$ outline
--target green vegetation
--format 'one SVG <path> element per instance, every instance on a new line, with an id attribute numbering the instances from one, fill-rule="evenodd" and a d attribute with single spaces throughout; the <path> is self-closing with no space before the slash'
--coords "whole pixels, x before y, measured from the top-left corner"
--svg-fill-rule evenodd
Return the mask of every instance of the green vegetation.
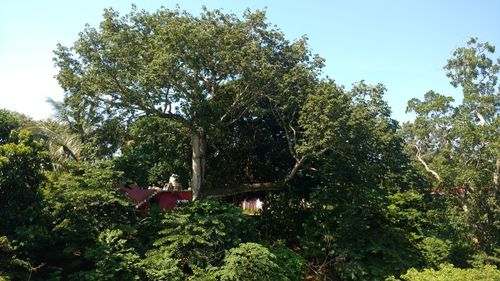
<path id="1" fill-rule="evenodd" d="M 433 91 L 408 102 L 408 111 L 415 113 L 415 120 L 401 125 L 391 117 L 391 109 L 384 100 L 385 87 L 360 81 L 348 89 L 321 75 L 323 60 L 308 49 L 306 37 L 292 42 L 265 20 L 265 13 L 247 11 L 242 18 L 216 10 L 205 10 L 197 17 L 179 10 L 162 9 L 152 13 L 135 10 L 123 17 L 109 8 L 98 28 L 86 27 L 72 47 L 58 46 L 55 52 L 59 82 L 66 92 L 63 102 L 52 102 L 59 115 L 53 120 L 35 121 L 16 113 L 0 109 L 0 280 L 447 280 L 500 280 L 500 118 L 499 59 L 494 58 L 495 46 L 473 39 L 454 52 L 444 69 L 452 85 L 462 90 L 461 102 Z M 167 212 L 153 206 L 147 214 L 140 212 L 116 186 L 123 183 L 137 183 L 142 186 L 164 185 L 172 172 L 180 175 L 182 186 L 192 188 L 196 200 Z M 234 204 L 248 194 L 264 197 L 264 209 L 251 217 Z"/>
<path id="2" fill-rule="evenodd" d="M 439 269 L 426 269 L 420 272 L 415 269 L 411 269 L 405 274 L 401 276 L 401 280 L 408 281 L 444 281 L 449 280 L 466 281 L 470 280 L 487 281 L 491 281 L 500 280 L 500 271 L 496 269 L 496 267 L 489 265 L 482 267 L 478 268 L 466 269 L 454 268 L 453 265 L 444 264 L 440 266 L 439 265 Z M 390 278 L 386 280 L 399 280 Z"/>

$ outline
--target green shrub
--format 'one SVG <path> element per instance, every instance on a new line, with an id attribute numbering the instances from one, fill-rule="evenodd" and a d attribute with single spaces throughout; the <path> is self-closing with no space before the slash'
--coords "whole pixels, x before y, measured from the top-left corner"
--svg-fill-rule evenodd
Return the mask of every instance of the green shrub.
<path id="1" fill-rule="evenodd" d="M 239 208 L 213 200 L 194 201 L 180 208 L 176 208 L 172 212 L 166 213 L 162 223 L 163 230 L 159 234 L 160 238 L 153 242 L 153 249 L 145 254 L 151 259 L 168 257 L 179 260 L 178 266 L 185 272 L 191 274 L 195 268 L 199 268 L 204 269 L 210 266 L 219 266 L 224 257 L 225 251 L 237 246 L 243 242 L 255 240 L 255 231 L 254 224 L 251 218 L 242 214 Z"/>
<path id="2" fill-rule="evenodd" d="M 299 237 L 303 235 L 303 224 L 310 215 L 310 211 L 304 199 L 305 195 L 301 194 L 293 190 L 267 194 L 261 217 L 262 230 L 267 240 L 280 239 L 285 240 L 288 245 L 295 244 L 300 244 L 301 240 Z"/>
<path id="3" fill-rule="evenodd" d="M 474 267 L 479 267 L 485 265 L 492 264 L 490 265 L 500 266 L 500 248 L 494 248 L 492 252 L 493 253 L 488 253 L 481 251 L 477 252 L 472 258 L 473 259 L 468 262 Z"/>
<path id="4" fill-rule="evenodd" d="M 184 275 L 182 271 L 177 267 L 178 260 L 173 259 L 169 257 L 168 253 L 159 253 L 159 254 L 151 256 L 143 260 L 139 265 L 144 269 L 147 279 L 147 280 L 156 281 L 179 281 L 184 280 Z"/>
<path id="5" fill-rule="evenodd" d="M 384 280 L 388 275 L 405 273 L 408 268 L 418 265 L 419 257 L 413 245 L 411 232 L 407 231 L 406 227 L 396 224 L 386 212 L 385 198 L 379 195 L 380 190 L 374 189 L 369 189 L 365 186 L 347 185 L 340 184 L 335 187 L 331 187 L 317 190 L 311 198 L 312 208 L 312 217 L 304 224 L 305 234 L 302 241 L 302 252 L 305 257 L 313 262 L 317 272 L 324 277 L 337 275 L 343 280 Z M 401 214 L 402 219 L 405 214 Z"/>
<path id="6" fill-rule="evenodd" d="M 276 257 L 276 262 L 279 267 L 283 270 L 287 280 L 294 281 L 299 281 L 303 280 L 304 270 L 306 265 L 306 261 L 303 257 L 296 253 L 291 250 L 280 243 L 275 247 L 270 250 Z"/>
<path id="7" fill-rule="evenodd" d="M 87 270 L 94 267 L 94 262 L 88 259 L 87 249 L 93 249 L 99 242 L 99 234 L 109 229 L 119 229 L 126 233 L 133 232 L 137 218 L 136 211 L 122 192 L 112 186 L 116 176 L 114 170 L 106 162 L 93 164 L 77 163 L 70 171 L 53 175 L 46 188 L 46 211 L 52 217 L 51 245 L 45 245 L 51 248 L 44 260 L 49 264 L 55 264 L 62 268 L 64 276 L 83 270 Z"/>
<path id="8" fill-rule="evenodd" d="M 12 266 L 12 248 L 7 237 L 3 236 L 0 236 L 0 281 L 6 281 L 10 280 L 9 273 L 10 270 Z"/>
<path id="9" fill-rule="evenodd" d="M 85 258 L 95 264 L 95 268 L 91 270 L 78 272 L 70 276 L 69 280 L 94 280 L 98 281 L 103 280 L 140 280 L 141 269 L 139 265 L 140 258 L 134 248 L 128 245 L 129 243 L 122 230 L 107 230 L 99 234 L 98 242 L 89 248 L 85 253 Z"/>
<path id="10" fill-rule="evenodd" d="M 426 266 L 432 267 L 436 267 L 440 264 L 447 262 L 449 259 L 451 251 L 451 242 L 447 240 L 443 240 L 435 237 L 426 237 L 420 242 L 418 246 L 421 253 L 425 260 Z"/>
<path id="11" fill-rule="evenodd" d="M 494 266 L 489 265 L 479 268 L 465 269 L 455 268 L 453 265 L 447 264 L 440 265 L 438 270 L 432 269 L 424 269 L 423 271 L 419 271 L 413 268 L 411 269 L 405 274 L 400 277 L 402 279 L 388 278 L 387 281 L 395 280 L 414 281 L 451 281 L 449 280 L 458 281 L 496 281 L 500 280 L 500 271 Z"/>
<path id="12" fill-rule="evenodd" d="M 230 250 L 224 259 L 222 267 L 217 270 L 213 273 L 214 280 L 227 281 L 250 281 L 255 280 L 268 281 L 290 280 L 286 275 L 284 270 L 278 265 L 277 258 L 268 248 L 256 243 L 242 243 L 237 247 Z"/>

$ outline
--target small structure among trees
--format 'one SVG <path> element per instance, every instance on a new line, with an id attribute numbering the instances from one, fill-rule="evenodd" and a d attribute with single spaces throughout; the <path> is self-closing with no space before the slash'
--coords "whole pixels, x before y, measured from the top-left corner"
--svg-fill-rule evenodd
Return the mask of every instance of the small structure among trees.
<path id="1" fill-rule="evenodd" d="M 192 199 L 192 195 L 191 191 L 187 190 L 183 191 L 171 191 L 158 188 L 150 188 L 146 189 L 142 188 L 137 185 L 123 185 L 118 187 L 126 193 L 131 201 L 135 206 L 137 208 L 146 213 L 155 203 L 160 209 L 167 210 L 171 210 L 180 204 L 186 203 Z"/>
<path id="2" fill-rule="evenodd" d="M 241 208 L 245 211 L 255 213 L 262 211 L 264 201 L 257 197 L 258 198 L 252 198 L 244 199 L 241 203 Z"/>

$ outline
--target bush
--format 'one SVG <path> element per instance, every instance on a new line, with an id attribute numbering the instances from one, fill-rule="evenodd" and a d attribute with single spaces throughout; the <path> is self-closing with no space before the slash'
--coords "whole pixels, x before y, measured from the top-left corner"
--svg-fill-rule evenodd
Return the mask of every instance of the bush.
<path id="1" fill-rule="evenodd" d="M 51 180 L 46 187 L 48 205 L 46 210 L 53 216 L 53 230 L 59 239 L 69 239 L 66 241 L 82 242 L 95 241 L 99 233 L 107 229 L 125 229 L 135 224 L 137 218 L 135 212 L 124 193 L 112 187 L 118 176 L 108 162 L 102 162 L 91 165 L 83 163 L 79 164 L 75 163 L 70 172 L 66 172 L 52 175 Z"/>
<path id="2" fill-rule="evenodd" d="M 139 265 L 140 258 L 133 247 L 130 247 L 123 231 L 119 230 L 107 230 L 99 234 L 98 240 L 96 244 L 88 249 L 85 253 L 85 258 L 95 263 L 95 268 L 88 271 L 81 271 L 73 275 L 68 279 L 73 280 L 140 280 L 141 269 Z"/>
<path id="3" fill-rule="evenodd" d="M 0 236 L 0 281 L 6 281 L 10 280 L 10 273 L 12 266 L 12 248 L 7 237 L 3 236 Z"/>
<path id="4" fill-rule="evenodd" d="M 386 211 L 388 205 L 383 201 L 388 199 L 379 194 L 380 190 L 370 189 L 366 186 L 340 184 L 336 186 L 320 189 L 312 195 L 312 216 L 304 225 L 305 232 L 302 245 L 303 255 L 311 261 L 322 278 L 336 278 L 336 274 L 343 280 L 384 280 L 388 275 L 405 273 L 408 268 L 418 265 L 419 257 L 412 244 L 411 233 L 393 221 Z"/>
<path id="5" fill-rule="evenodd" d="M 420 242 L 418 246 L 421 253 L 425 260 L 426 266 L 432 267 L 436 267 L 440 264 L 447 262 L 449 259 L 451 251 L 451 242 L 447 240 L 443 240 L 435 237 L 426 237 Z"/>
<path id="6" fill-rule="evenodd" d="M 229 281 L 247 281 L 257 280 L 268 281 L 290 280 L 286 275 L 285 271 L 278 265 L 277 258 L 268 248 L 256 243 L 242 243 L 237 247 L 230 250 L 224 259 L 222 267 L 213 273 L 214 280 Z"/>
<path id="7" fill-rule="evenodd" d="M 288 245 L 296 244 L 300 244 L 300 238 L 303 234 L 303 224 L 310 215 L 310 211 L 307 206 L 308 203 L 302 198 L 306 197 L 302 194 L 296 194 L 292 191 L 282 191 L 284 192 L 272 193 L 267 194 L 261 217 L 262 229 L 267 240 L 280 239 L 285 240 Z"/>
<path id="8" fill-rule="evenodd" d="M 151 259 L 168 257 L 179 260 L 178 266 L 186 273 L 191 274 L 195 268 L 205 269 L 211 266 L 219 266 L 224 257 L 225 251 L 237 246 L 241 243 L 255 240 L 255 234 L 253 221 L 247 216 L 243 215 L 239 208 L 213 200 L 206 200 L 192 202 L 185 206 L 173 210 L 172 212 L 166 213 L 162 223 L 163 230 L 159 232 L 160 238 L 153 242 L 154 249 L 145 254 Z"/>
<path id="9" fill-rule="evenodd" d="M 147 278 L 147 280 L 156 281 L 179 281 L 184 280 L 184 275 L 182 271 L 177 267 L 178 260 L 173 259 L 166 253 L 159 253 L 143 260 L 140 264 L 144 270 Z"/>
<path id="10" fill-rule="evenodd" d="M 44 260 L 49 264 L 54 264 L 63 269 L 63 275 L 95 267 L 94 262 L 90 260 L 86 251 L 95 248 L 96 243 L 101 243 L 98 238 L 101 232 L 111 229 L 122 230 L 126 233 L 133 232 L 137 220 L 136 211 L 131 205 L 123 193 L 111 186 L 116 177 L 114 170 L 105 162 L 93 164 L 74 164 L 70 171 L 52 175 L 51 180 L 46 186 L 47 205 L 46 210 L 52 218 L 52 245 L 48 245 L 52 250 L 47 252 Z"/>
<path id="11" fill-rule="evenodd" d="M 456 268 L 452 265 L 448 264 L 439 265 L 439 270 L 431 269 L 424 269 L 423 271 L 419 271 L 413 268 L 411 269 L 405 274 L 400 277 L 402 279 L 388 278 L 387 281 L 395 280 L 414 281 L 447 281 L 451 280 L 456 281 L 496 281 L 500 280 L 500 271 L 494 266 L 488 265 L 480 268 L 464 269 Z"/>
<path id="12" fill-rule="evenodd" d="M 286 280 L 294 281 L 298 281 L 303 280 L 304 271 L 306 263 L 306 261 L 303 257 L 281 244 L 270 250 L 276 257 L 276 262 L 279 267 L 283 270 L 285 275 L 287 278 Z"/>
<path id="13" fill-rule="evenodd" d="M 43 169 L 49 166 L 47 153 L 44 149 L 44 143 L 41 141 L 36 141 L 28 131 L 15 132 L 13 130 L 8 143 L 4 144 L 0 143 L 0 234 L 5 235 L 11 238 L 18 230 L 32 225 L 32 220 L 38 218 L 42 204 L 42 199 L 38 188 L 44 179 Z"/>

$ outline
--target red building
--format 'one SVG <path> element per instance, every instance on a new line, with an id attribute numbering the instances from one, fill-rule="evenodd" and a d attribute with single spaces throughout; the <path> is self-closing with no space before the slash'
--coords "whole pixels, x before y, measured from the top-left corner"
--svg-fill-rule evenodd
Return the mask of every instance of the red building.
<path id="1" fill-rule="evenodd" d="M 153 204 L 157 204 L 160 209 L 166 210 L 170 210 L 176 207 L 177 205 L 186 203 L 192 200 L 192 192 L 188 190 L 184 191 L 169 191 L 157 188 L 144 189 L 136 185 L 126 185 L 118 187 L 127 194 L 133 204 L 139 209 L 146 213 Z"/>

